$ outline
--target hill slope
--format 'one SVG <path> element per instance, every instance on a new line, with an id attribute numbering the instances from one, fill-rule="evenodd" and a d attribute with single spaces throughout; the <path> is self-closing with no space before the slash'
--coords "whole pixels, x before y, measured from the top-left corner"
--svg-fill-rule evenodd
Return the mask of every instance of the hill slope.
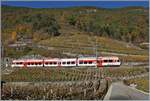
<path id="1" fill-rule="evenodd" d="M 58 56 L 62 55 L 63 57 L 62 51 L 73 54 L 95 54 L 94 52 L 95 42 L 97 42 L 99 54 L 103 55 L 107 55 L 111 53 L 115 53 L 116 54 L 121 56 L 119 57 L 127 58 L 127 55 L 132 55 L 133 60 L 140 59 L 144 61 L 148 59 L 148 50 L 142 49 L 137 46 L 143 42 L 148 42 L 148 9 L 140 7 L 133 7 L 114 9 L 106 9 L 91 7 L 79 7 L 60 9 L 42 9 L 24 8 L 18 7 L 2 6 L 2 43 L 4 46 L 4 56 L 13 57 L 19 57 L 23 55 L 32 54 L 40 54 L 46 56 Z M 17 52 L 17 51 L 8 47 L 10 43 L 15 43 L 20 40 L 25 38 L 31 38 L 33 43 L 36 47 L 29 47 L 22 51 Z M 49 48 L 44 50 L 39 48 L 37 49 L 40 45 Z M 134 54 L 137 57 L 133 57 Z"/>

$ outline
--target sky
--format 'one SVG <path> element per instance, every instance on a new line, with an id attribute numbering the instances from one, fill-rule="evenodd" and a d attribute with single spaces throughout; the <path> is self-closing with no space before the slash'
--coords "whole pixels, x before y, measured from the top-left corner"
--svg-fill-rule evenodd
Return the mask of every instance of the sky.
<path id="1" fill-rule="evenodd" d="M 148 1 L 2 1 L 2 5 L 6 5 L 15 6 L 24 7 L 39 8 L 64 8 L 69 7 L 84 6 L 92 6 L 100 8 L 118 8 L 132 6 L 142 6 L 147 8 L 148 6 L 149 8 L 149 4 Z"/>

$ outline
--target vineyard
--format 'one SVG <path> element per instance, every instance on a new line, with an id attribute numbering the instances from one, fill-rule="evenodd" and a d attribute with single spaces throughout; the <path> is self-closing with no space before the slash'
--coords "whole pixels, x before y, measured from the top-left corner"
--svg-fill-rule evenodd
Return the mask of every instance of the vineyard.
<path id="1" fill-rule="evenodd" d="M 78 99 L 86 100 L 99 99 L 103 99 L 103 98 L 106 93 L 108 89 L 109 83 L 105 80 L 97 80 L 95 81 L 88 81 L 72 82 L 61 82 L 55 83 L 57 82 L 50 83 L 46 82 L 40 83 L 20 83 L 20 84 L 16 82 L 17 83 L 9 83 L 5 84 L 2 90 L 2 99 L 5 100 L 11 99 L 14 100 L 18 99 L 19 100 L 52 100 L 50 99 L 57 100 L 63 99 L 68 100 L 80 100 Z"/>
<path id="2" fill-rule="evenodd" d="M 20 82 L 20 81 L 31 82 L 37 82 L 42 81 L 46 82 L 51 81 L 73 81 L 90 80 L 95 80 L 99 78 L 100 76 L 100 74 L 99 69 L 94 69 L 90 68 L 92 69 L 80 68 L 76 69 L 72 68 L 15 68 L 14 72 L 10 73 L 12 74 L 6 75 L 2 75 L 3 80 L 5 81 L 12 82 L 17 82 L 15 81 Z"/>
<path id="3" fill-rule="evenodd" d="M 126 68 L 114 68 L 104 69 L 104 71 L 103 71 L 105 76 L 108 77 L 116 78 L 117 79 L 122 78 L 122 80 L 125 79 L 127 79 L 131 77 L 135 77 L 139 75 L 146 74 L 150 73 L 149 72 L 149 68 L 139 67 L 128 68 L 124 67 Z"/>
<path id="4" fill-rule="evenodd" d="M 7 82 L 3 84 L 2 91 L 2 99 L 5 100 L 35 100 L 80 100 L 102 100 L 107 92 L 108 88 L 112 81 L 128 79 L 128 77 L 134 77 L 145 74 L 148 74 L 149 70 L 150 69 L 142 67 L 130 68 L 126 67 L 118 68 L 114 68 L 110 67 L 112 68 L 12 68 L 15 70 L 9 74 L 2 74 L 2 80 Z"/>
<path id="5" fill-rule="evenodd" d="M 47 82 L 52 81 L 50 82 L 59 81 L 77 81 L 86 80 L 84 81 L 91 80 L 96 80 L 102 77 L 117 77 L 115 78 L 123 77 L 127 77 L 139 75 L 144 73 L 148 73 L 149 71 L 148 69 L 143 67 L 129 68 L 124 67 L 120 68 L 114 68 L 110 67 L 112 68 L 106 68 L 102 69 L 96 68 L 61 68 L 14 68 L 14 71 L 12 73 L 8 74 L 3 74 L 1 79 L 7 82 L 39 82 L 39 81 L 43 82 Z"/>

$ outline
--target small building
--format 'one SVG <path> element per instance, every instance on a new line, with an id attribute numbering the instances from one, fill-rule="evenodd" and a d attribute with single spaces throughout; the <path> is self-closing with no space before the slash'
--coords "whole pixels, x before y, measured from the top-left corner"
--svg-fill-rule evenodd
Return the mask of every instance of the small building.
<path id="1" fill-rule="evenodd" d="M 27 43 L 19 42 L 15 42 L 17 43 L 9 44 L 10 49 L 11 48 L 15 48 L 17 50 L 24 50 L 27 45 Z"/>
<path id="2" fill-rule="evenodd" d="M 15 48 L 17 50 L 23 50 L 28 46 L 32 44 L 32 38 L 21 38 L 14 43 L 10 43 L 8 46 L 11 48 Z"/>

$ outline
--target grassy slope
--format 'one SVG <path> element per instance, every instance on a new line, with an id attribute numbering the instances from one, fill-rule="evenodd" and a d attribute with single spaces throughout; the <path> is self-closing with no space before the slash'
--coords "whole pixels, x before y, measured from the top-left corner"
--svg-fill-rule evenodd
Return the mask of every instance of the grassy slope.
<path id="1" fill-rule="evenodd" d="M 146 50 L 142 50 L 136 47 L 130 46 L 128 45 L 130 44 L 121 41 L 115 40 L 109 38 L 101 37 L 96 37 L 90 36 L 83 34 L 74 34 L 74 35 L 66 37 L 64 36 L 57 37 L 40 41 L 38 44 L 40 44 L 51 47 L 55 47 L 56 50 L 65 51 L 74 53 L 85 54 L 95 54 L 95 50 L 94 49 L 95 45 L 95 41 L 97 41 L 98 48 L 98 52 L 100 55 L 104 55 L 106 54 L 101 54 L 101 52 L 107 52 L 112 53 L 110 52 L 121 54 L 127 54 L 127 56 L 120 56 L 120 58 L 131 61 L 147 61 L 148 59 L 148 51 Z"/>
<path id="2" fill-rule="evenodd" d="M 148 92 L 149 92 L 149 77 L 142 77 L 144 78 L 140 78 L 128 80 L 126 82 L 127 85 L 133 84 L 131 83 L 137 84 L 137 87 L 136 88 L 143 91 Z"/>

